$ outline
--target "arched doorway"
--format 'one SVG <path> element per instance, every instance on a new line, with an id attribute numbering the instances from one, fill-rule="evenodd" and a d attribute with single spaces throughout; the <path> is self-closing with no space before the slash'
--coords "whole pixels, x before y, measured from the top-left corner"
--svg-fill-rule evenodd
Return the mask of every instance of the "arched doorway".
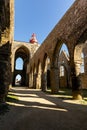
<path id="1" fill-rule="evenodd" d="M 61 65 L 65 66 L 65 70 L 68 72 L 69 71 L 66 76 L 67 76 L 68 81 L 66 81 L 68 85 L 67 86 L 67 87 L 70 86 L 70 72 L 69 57 L 69 53 L 67 44 L 63 43 L 61 42 L 63 41 L 58 41 L 56 45 L 52 56 L 51 63 L 51 70 L 50 68 L 51 75 L 50 73 L 51 81 L 51 89 L 52 93 L 58 93 L 60 85 L 60 67 Z M 68 51 L 68 55 L 67 53 Z"/>
<path id="2" fill-rule="evenodd" d="M 59 88 L 67 88 L 68 86 L 68 80 L 67 71 L 64 65 L 61 65 L 59 71 L 60 75 L 59 73 Z"/>
<path id="3" fill-rule="evenodd" d="M 65 43 L 64 42 L 61 46 L 59 53 L 58 61 L 59 73 L 59 87 L 62 88 L 68 88 L 72 85 L 69 84 L 71 84 L 70 77 L 70 69 L 69 62 L 70 58 L 69 60 L 69 54 L 68 49 Z"/>
<path id="4" fill-rule="evenodd" d="M 15 86 L 21 86 L 21 84 L 22 78 L 20 74 L 18 74 L 17 76 L 16 74 L 15 81 Z"/>
<path id="5" fill-rule="evenodd" d="M 29 51 L 25 46 L 21 46 L 23 47 L 18 48 L 15 53 L 14 66 L 13 79 L 12 83 L 14 87 L 15 85 L 15 79 L 18 74 L 21 75 L 22 79 L 21 80 L 21 84 L 19 85 L 24 86 L 29 86 L 29 75 L 27 71 L 28 63 L 29 65 L 29 60 L 30 56 Z"/>

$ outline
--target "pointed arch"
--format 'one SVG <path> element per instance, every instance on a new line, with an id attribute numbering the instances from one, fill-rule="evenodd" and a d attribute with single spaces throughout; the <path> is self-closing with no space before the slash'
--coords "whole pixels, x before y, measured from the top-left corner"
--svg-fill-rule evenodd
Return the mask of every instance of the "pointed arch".
<path id="1" fill-rule="evenodd" d="M 20 47 L 16 49 L 15 54 L 14 65 L 13 80 L 13 85 L 15 85 L 15 75 L 20 74 L 22 77 L 21 85 L 24 86 L 28 86 L 29 84 L 29 74 L 27 74 L 27 71 L 28 67 L 27 69 L 30 59 L 30 53 L 28 48 L 24 46 L 20 46 Z M 18 59 L 18 64 L 17 62 Z"/>

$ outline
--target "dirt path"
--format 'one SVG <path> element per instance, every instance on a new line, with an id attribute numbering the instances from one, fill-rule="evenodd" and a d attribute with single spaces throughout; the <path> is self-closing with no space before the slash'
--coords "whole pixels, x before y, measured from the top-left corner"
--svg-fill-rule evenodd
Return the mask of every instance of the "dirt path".
<path id="1" fill-rule="evenodd" d="M 87 130 L 87 105 L 81 105 L 78 101 L 78 104 L 76 104 L 76 101 L 64 100 L 60 99 L 55 95 L 49 95 L 42 92 L 38 90 L 33 90 L 18 88 L 13 88 L 12 90 L 12 94 L 17 96 L 19 100 L 20 101 L 14 101 L 13 103 L 9 103 L 9 112 L 7 112 L 3 115 L 0 115 L 0 130 Z"/>

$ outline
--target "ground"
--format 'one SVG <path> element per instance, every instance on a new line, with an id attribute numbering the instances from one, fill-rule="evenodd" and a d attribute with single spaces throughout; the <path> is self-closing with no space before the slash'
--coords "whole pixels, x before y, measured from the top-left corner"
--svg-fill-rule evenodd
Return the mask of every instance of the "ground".
<path id="1" fill-rule="evenodd" d="M 0 114 L 0 130 L 87 130 L 87 122 L 86 124 L 87 118 L 87 104 L 83 101 L 79 101 L 71 100 L 71 98 L 67 98 L 67 99 L 61 97 L 57 95 L 52 95 L 48 93 L 43 93 L 42 91 L 38 90 L 19 88 L 12 88 L 8 96 L 8 103 L 7 101 L 8 106 L 6 107 L 5 105 L 6 110 L 4 111 L 5 113 Z M 10 100 L 11 95 L 13 98 L 13 100 Z"/>

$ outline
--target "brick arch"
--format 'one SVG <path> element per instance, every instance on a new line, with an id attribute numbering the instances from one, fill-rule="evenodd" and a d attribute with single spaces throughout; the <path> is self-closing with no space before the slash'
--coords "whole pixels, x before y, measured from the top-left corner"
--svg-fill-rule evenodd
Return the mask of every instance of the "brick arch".
<path id="1" fill-rule="evenodd" d="M 27 46 L 21 45 L 19 46 L 18 46 L 13 50 L 14 52 L 14 54 L 22 52 L 28 56 L 29 59 L 30 57 L 30 52 L 29 48 L 25 47 Z"/>
<path id="2" fill-rule="evenodd" d="M 30 56 L 31 54 L 30 54 L 30 49 L 27 46 L 21 45 L 21 44 L 17 45 L 16 46 L 14 45 L 14 47 L 12 48 L 12 59 L 11 60 L 12 60 L 12 73 L 14 71 L 14 66 L 15 64 L 14 64 L 15 58 L 19 57 L 17 55 L 19 54 L 21 57 L 23 57 L 23 59 L 26 58 L 27 55 L 27 59 L 30 59 Z M 24 56 L 18 53 L 21 53 L 24 54 Z M 25 56 L 25 57 L 24 56 Z"/>
<path id="3" fill-rule="evenodd" d="M 52 62 L 56 64 L 54 65 L 58 64 L 55 62 L 58 62 L 58 60 L 61 48 L 63 44 L 65 44 L 68 50 L 69 56 L 70 54 L 70 49 L 67 43 L 60 41 L 59 40 L 56 44 L 56 45 L 53 52 L 52 58 Z"/>
<path id="4" fill-rule="evenodd" d="M 22 46 L 16 50 L 15 53 L 15 59 L 17 59 L 19 57 L 21 57 L 24 61 L 25 59 L 28 64 L 30 59 L 30 54 L 29 49 L 24 46 Z"/>
<path id="5" fill-rule="evenodd" d="M 84 72 L 86 69 L 86 62 L 87 50 L 86 52 L 87 48 L 86 45 L 87 47 L 87 28 L 82 34 L 78 40 L 74 49 L 74 59 L 76 71 L 76 75 L 79 76 L 81 71 L 80 68 L 81 68 L 82 60 L 81 54 L 83 53 L 84 57 L 84 67 L 85 65 Z"/>
<path id="6" fill-rule="evenodd" d="M 51 63 L 51 75 L 54 75 L 52 76 L 51 77 L 51 86 L 56 86 L 55 87 L 51 87 L 51 89 L 53 93 L 57 93 L 59 89 L 59 69 L 58 64 L 59 60 L 59 56 L 62 45 L 65 44 L 67 46 L 68 46 L 68 44 L 64 42 L 63 42 L 60 40 L 55 40 L 57 41 L 55 45 L 55 49 L 54 47 Z M 69 47 L 66 48 L 68 48 L 69 51 Z M 53 84 L 54 84 L 55 85 L 53 85 Z"/>

